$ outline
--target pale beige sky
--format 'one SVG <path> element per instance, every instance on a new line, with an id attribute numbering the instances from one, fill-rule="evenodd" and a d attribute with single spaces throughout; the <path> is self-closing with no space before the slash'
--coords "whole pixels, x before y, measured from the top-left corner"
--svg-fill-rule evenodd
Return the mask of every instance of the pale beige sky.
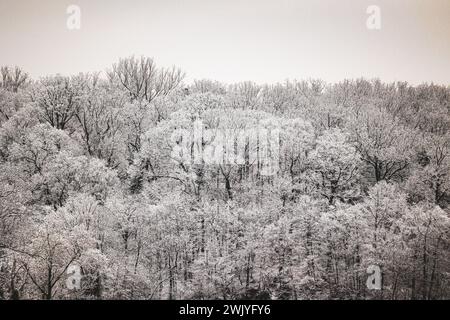
<path id="1" fill-rule="evenodd" d="M 329 82 L 358 77 L 378 77 L 384 81 L 406 80 L 412 83 L 432 82 L 450 85 L 450 0 L 68 0 L 0 0 L 0 65 L 20 65 L 34 77 L 60 72 L 64 74 L 104 70 L 119 58 L 133 54 L 151 56 L 161 66 L 177 65 L 187 73 L 187 80 L 207 78 L 228 82 L 251 80 L 261 83 L 282 81 L 289 79 L 321 78 Z M 81 30 L 71 30 L 66 28 L 67 8 L 72 3 L 81 8 Z M 381 30 L 368 30 L 366 26 L 368 5 L 378 5 L 381 10 Z"/>

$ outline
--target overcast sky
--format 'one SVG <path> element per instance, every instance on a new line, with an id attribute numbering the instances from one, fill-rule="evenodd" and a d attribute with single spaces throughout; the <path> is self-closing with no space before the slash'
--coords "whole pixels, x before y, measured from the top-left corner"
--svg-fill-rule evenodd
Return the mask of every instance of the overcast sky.
<path id="1" fill-rule="evenodd" d="M 289 79 L 321 78 L 329 82 L 358 77 L 377 77 L 385 81 L 405 80 L 415 84 L 423 82 L 450 84 L 450 0 L 235 0 L 0 0 L 0 65 L 19 65 L 36 78 L 43 75 L 57 73 L 70 74 L 82 71 L 100 71 L 111 66 L 118 58 L 133 54 L 153 57 L 158 65 L 167 66 L 176 65 L 186 72 L 188 82 L 194 79 L 207 78 L 228 82 L 251 80 L 259 83 L 283 81 Z M 381 30 L 370 30 L 365 26 L 368 15 L 365 11 L 369 5 L 378 5 L 381 10 Z M 69 30 L 66 25 L 68 15 L 65 10 L 72 3 L 81 8 L 81 30 Z"/>

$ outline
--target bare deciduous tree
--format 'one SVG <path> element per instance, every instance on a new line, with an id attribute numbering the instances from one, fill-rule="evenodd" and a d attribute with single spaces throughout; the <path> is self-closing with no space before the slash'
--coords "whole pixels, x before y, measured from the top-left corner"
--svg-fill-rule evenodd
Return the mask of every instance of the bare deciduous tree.
<path id="1" fill-rule="evenodd" d="M 4 66 L 0 68 L 1 79 L 0 83 L 0 87 L 4 88 L 10 91 L 16 92 L 24 85 L 25 85 L 28 79 L 28 74 L 18 67 L 17 66 L 12 69 L 8 66 Z"/>
<path id="2" fill-rule="evenodd" d="M 180 84 L 184 77 L 184 73 L 179 69 L 175 67 L 169 68 L 158 68 L 151 57 L 143 57 L 137 58 L 132 56 L 128 58 L 120 59 L 118 63 L 114 64 L 112 70 L 108 72 L 108 76 L 111 82 L 116 83 L 127 91 L 131 100 L 138 100 L 150 102 L 157 97 L 162 95 L 166 95 L 176 88 Z"/>

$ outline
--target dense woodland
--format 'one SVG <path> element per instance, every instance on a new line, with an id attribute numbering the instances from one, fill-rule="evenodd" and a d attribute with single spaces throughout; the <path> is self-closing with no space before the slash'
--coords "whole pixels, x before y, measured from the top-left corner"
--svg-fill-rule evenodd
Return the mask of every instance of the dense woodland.
<path id="1" fill-rule="evenodd" d="M 330 85 L 319 80 L 290 81 L 261 86 L 251 82 L 225 84 L 206 79 L 184 84 L 184 73 L 177 68 L 159 68 L 150 57 L 129 57 L 119 61 L 104 72 L 69 76 L 55 75 L 32 80 L 20 67 L 1 67 L 0 79 L 0 299 L 450 299 L 450 281 L 450 87 L 431 84 L 412 86 L 404 82 L 384 83 L 378 80 L 354 79 Z M 279 171 L 274 175 L 258 175 L 258 163 L 190 163 L 188 157 L 173 158 L 171 136 L 174 130 L 191 128 L 195 119 L 201 119 L 207 128 L 239 130 L 258 124 L 279 128 Z M 369 265 L 378 265 L 382 272 L 382 290 L 369 290 L 366 286 Z M 81 288 L 69 288 L 66 281 L 73 264 L 81 268 Z"/>

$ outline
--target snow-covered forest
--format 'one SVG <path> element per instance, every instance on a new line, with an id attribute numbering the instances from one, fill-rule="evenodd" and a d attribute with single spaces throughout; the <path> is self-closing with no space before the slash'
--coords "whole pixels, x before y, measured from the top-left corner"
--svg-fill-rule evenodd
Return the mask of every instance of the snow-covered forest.
<path id="1" fill-rule="evenodd" d="M 19 67 L 1 67 L 0 79 L 0 299 L 450 299 L 450 262 L 450 87 L 431 84 L 412 86 L 405 82 L 385 83 L 375 79 L 354 79 L 332 84 L 313 79 L 263 85 L 248 82 L 225 84 L 211 80 L 184 81 L 184 71 L 175 68 L 160 68 L 150 57 L 129 57 L 120 60 L 104 72 L 69 76 L 53 75 L 33 80 Z M 261 141 L 242 134 L 256 127 L 278 133 L 271 147 L 272 171 L 264 172 L 264 164 L 259 156 Z M 382 278 L 380 290 L 368 289 L 368 266 L 379 266 Z M 224 138 L 213 161 L 207 161 L 201 156 L 218 134 Z M 203 135 L 195 141 L 189 134 L 200 120 Z M 225 154 L 235 151 L 239 140 L 242 158 L 231 160 Z"/>

